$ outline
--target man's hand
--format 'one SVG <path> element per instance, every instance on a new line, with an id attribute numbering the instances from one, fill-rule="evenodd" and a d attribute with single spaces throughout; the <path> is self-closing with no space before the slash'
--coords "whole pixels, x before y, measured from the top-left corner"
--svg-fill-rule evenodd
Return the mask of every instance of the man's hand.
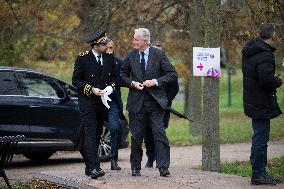
<path id="1" fill-rule="evenodd" d="M 99 89 L 100 88 L 96 88 L 92 87 L 92 92 L 97 96 L 102 96 L 104 93 L 104 91 Z"/>
<path id="2" fill-rule="evenodd" d="M 151 87 L 156 86 L 156 83 L 154 79 L 150 80 L 147 80 L 143 82 L 143 86 L 147 87 Z"/>
<path id="3" fill-rule="evenodd" d="M 143 90 L 144 87 L 143 84 L 142 84 L 139 82 L 137 82 L 133 81 L 132 83 L 133 87 L 137 89 L 138 90 Z"/>

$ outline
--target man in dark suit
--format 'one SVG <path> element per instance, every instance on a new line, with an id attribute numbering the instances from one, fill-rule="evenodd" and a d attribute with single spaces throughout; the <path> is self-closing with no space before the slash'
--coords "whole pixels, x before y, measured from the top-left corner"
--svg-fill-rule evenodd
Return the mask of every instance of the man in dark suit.
<path id="1" fill-rule="evenodd" d="M 110 107 L 110 108 L 108 112 L 108 120 L 111 138 L 111 151 L 110 155 L 111 163 L 111 170 L 121 170 L 121 168 L 119 167 L 117 162 L 118 158 L 118 151 L 120 139 L 120 123 L 120 119 L 122 114 L 124 118 L 123 111 L 123 105 L 121 97 L 120 84 L 120 72 L 123 61 L 117 57 L 115 56 L 114 55 L 115 61 L 115 68 L 117 76 L 118 76 L 116 86 L 116 90 L 110 96 L 111 100 L 113 100 L 109 103 Z M 107 45 L 107 53 L 115 55 L 114 54 L 115 45 L 114 43 L 111 39 Z"/>
<path id="2" fill-rule="evenodd" d="M 105 172 L 100 167 L 100 163 L 98 155 L 98 148 L 102 131 L 103 125 L 107 110 L 108 105 L 107 100 L 109 100 L 107 95 L 110 95 L 114 90 L 116 82 L 115 63 L 113 55 L 105 53 L 107 49 L 106 45 L 109 41 L 105 32 L 100 32 L 96 34 L 88 37 L 87 42 L 91 45 L 92 49 L 83 53 L 79 54 L 75 62 L 72 79 L 72 83 L 77 89 L 79 96 L 79 106 L 81 119 L 81 123 L 85 132 L 85 138 L 84 145 L 85 155 L 84 159 L 86 164 L 85 173 L 88 176 L 94 179 L 105 175 Z"/>
<path id="3" fill-rule="evenodd" d="M 141 164 L 143 152 L 142 149 L 142 144 L 147 123 L 150 124 L 152 130 L 156 148 L 157 156 L 156 160 L 157 162 L 157 167 L 160 172 L 160 176 L 166 176 L 170 174 L 169 170 L 168 170 L 170 162 L 170 147 L 163 123 L 164 111 L 168 102 L 163 86 L 167 83 L 177 79 L 177 74 L 174 68 L 170 63 L 164 52 L 155 48 L 149 46 L 150 42 L 150 33 L 148 29 L 144 28 L 140 28 L 135 30 L 133 42 L 134 50 L 130 51 L 124 61 L 124 64 L 121 71 L 121 75 L 122 83 L 129 88 L 129 92 L 126 107 L 129 113 L 129 124 L 132 135 L 131 140 L 131 152 L 130 159 L 132 172 L 132 176 L 140 176 Z"/>
<path id="4" fill-rule="evenodd" d="M 155 145 L 151 127 L 149 125 L 147 126 L 151 128 L 147 128 L 145 131 L 144 141 L 146 149 L 146 154 L 148 158 L 147 162 L 145 166 L 147 168 L 152 168 L 153 166 L 153 162 L 154 162 L 156 158 L 155 151 Z M 177 94 L 179 90 L 179 87 L 178 80 L 174 80 L 174 81 L 168 83 L 164 85 L 164 88 L 168 101 L 167 107 L 171 107 L 173 99 L 174 99 Z M 165 129 L 166 127 L 167 129 L 169 122 L 170 117 L 170 113 L 169 111 L 165 111 L 164 119 L 163 120 Z M 153 46 L 154 47 L 160 50 L 163 50 L 161 45 L 159 42 L 155 42 Z"/>

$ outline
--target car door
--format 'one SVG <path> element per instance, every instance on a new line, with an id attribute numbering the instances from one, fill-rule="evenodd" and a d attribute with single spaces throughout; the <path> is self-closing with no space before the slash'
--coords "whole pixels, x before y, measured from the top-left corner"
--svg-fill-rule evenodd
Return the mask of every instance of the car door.
<path id="1" fill-rule="evenodd" d="M 30 127 L 31 135 L 31 139 L 65 139 L 73 141 L 77 139 L 79 131 L 80 123 L 78 105 L 73 101 L 69 98 L 67 98 L 65 90 L 52 78 L 47 76 L 31 72 L 22 72 L 18 74 L 20 75 L 23 86 L 25 86 L 26 101 L 29 106 L 29 115 L 28 122 Z"/>
<path id="2" fill-rule="evenodd" d="M 25 97 L 22 95 L 20 86 L 18 82 L 17 77 L 14 71 L 10 70 L 0 70 L 0 136 L 9 135 L 25 135 L 26 139 L 30 137 L 29 127 L 27 121 L 27 115 L 28 109 L 26 105 Z"/>

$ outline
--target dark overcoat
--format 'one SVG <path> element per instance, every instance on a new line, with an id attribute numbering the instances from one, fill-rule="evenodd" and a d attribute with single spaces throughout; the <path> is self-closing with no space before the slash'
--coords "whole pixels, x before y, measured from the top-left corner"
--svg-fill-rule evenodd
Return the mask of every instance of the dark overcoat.
<path id="1" fill-rule="evenodd" d="M 254 38 L 246 43 L 246 44 L 242 51 L 242 61 L 243 83 L 243 99 L 244 113 L 249 117 L 255 119 L 270 119 L 274 118 L 278 116 L 282 113 L 277 103 L 276 89 L 282 85 L 282 80 L 275 75 L 275 60 L 273 52 L 275 51 L 275 48 L 271 46 L 264 41 L 258 38 Z"/>

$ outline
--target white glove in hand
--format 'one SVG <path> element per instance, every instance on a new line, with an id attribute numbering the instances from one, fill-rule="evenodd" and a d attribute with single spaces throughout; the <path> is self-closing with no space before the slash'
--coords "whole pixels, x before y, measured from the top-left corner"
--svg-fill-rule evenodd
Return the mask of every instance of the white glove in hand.
<path id="1" fill-rule="evenodd" d="M 113 93 L 113 88 L 110 86 L 108 86 L 103 90 L 106 95 L 109 95 Z"/>
<path id="2" fill-rule="evenodd" d="M 109 109 L 110 107 L 108 103 L 108 101 L 113 101 L 105 94 L 101 96 L 102 103 Z"/>

